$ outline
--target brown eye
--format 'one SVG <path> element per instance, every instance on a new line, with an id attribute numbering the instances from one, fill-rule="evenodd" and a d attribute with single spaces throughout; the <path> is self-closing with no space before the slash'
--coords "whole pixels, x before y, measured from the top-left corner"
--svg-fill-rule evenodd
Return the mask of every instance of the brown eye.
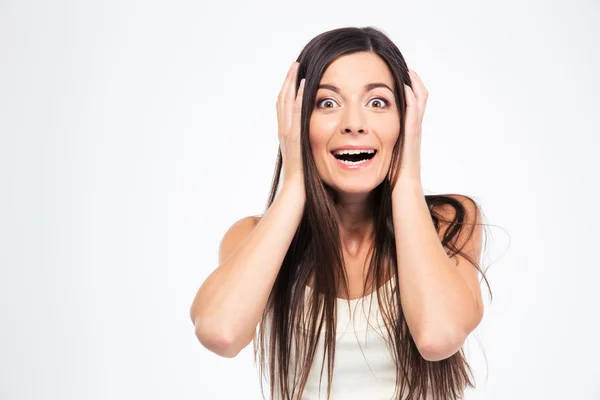
<path id="1" fill-rule="evenodd" d="M 383 105 L 375 108 L 384 108 L 388 106 L 387 100 L 386 100 L 382 98 L 375 98 L 371 100 L 371 102 L 375 101 L 380 103 L 382 102 L 386 105 Z"/>
<path id="2" fill-rule="evenodd" d="M 320 107 L 321 102 L 322 103 L 324 104 L 329 102 L 330 103 L 335 102 L 335 101 L 329 98 L 326 98 L 318 100 L 316 104 L 317 108 L 332 108 L 330 107 Z"/>

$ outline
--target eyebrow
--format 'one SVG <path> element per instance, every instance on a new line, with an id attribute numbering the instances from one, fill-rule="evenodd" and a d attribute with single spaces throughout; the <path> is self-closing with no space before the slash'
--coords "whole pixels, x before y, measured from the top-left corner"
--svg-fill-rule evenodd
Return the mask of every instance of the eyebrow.
<path id="1" fill-rule="evenodd" d="M 378 87 L 387 88 L 390 92 L 394 93 L 394 92 L 387 84 L 379 82 L 375 82 L 377 83 L 370 83 L 364 86 L 364 91 L 366 92 Z M 318 89 L 328 89 L 340 94 L 340 89 L 333 85 L 329 84 L 323 84 L 319 85 Z"/>

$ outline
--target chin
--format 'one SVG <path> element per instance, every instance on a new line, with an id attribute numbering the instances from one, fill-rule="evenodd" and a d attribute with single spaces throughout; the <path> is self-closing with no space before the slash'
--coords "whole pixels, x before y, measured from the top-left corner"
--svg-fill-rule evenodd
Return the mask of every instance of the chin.
<path id="1" fill-rule="evenodd" d="M 350 184 L 342 185 L 329 185 L 334 191 L 340 194 L 349 195 L 366 195 L 373 191 L 377 186 L 372 184 L 366 184 L 363 182 L 352 185 Z"/>

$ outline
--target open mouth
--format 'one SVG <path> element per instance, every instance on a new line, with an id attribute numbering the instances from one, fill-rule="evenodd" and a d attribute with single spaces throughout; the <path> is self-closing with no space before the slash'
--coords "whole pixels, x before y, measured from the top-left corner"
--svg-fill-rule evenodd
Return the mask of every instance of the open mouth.
<path id="1" fill-rule="evenodd" d="M 372 150 L 344 152 L 331 152 L 332 155 L 338 160 L 348 165 L 359 165 L 368 161 L 372 159 L 376 154 L 378 150 Z"/>

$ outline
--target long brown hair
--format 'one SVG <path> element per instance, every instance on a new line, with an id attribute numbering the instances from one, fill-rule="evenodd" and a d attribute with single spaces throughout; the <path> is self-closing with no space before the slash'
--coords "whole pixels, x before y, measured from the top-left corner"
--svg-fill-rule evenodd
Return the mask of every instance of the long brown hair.
<path id="1" fill-rule="evenodd" d="M 301 78 L 306 78 L 301 117 L 301 141 L 306 193 L 306 201 L 303 215 L 284 259 L 268 300 L 254 340 L 254 358 L 259 358 L 260 386 L 264 398 L 263 379 L 267 362 L 270 376 L 270 392 L 274 399 L 301 399 L 315 355 L 322 329 L 325 328 L 324 354 L 328 356 L 328 399 L 331 392 L 335 354 L 336 332 L 335 314 L 338 282 L 342 281 L 347 286 L 339 232 L 339 222 L 334 191 L 321 180 L 315 164 L 310 144 L 308 127 L 319 83 L 327 67 L 339 57 L 357 52 L 371 52 L 387 63 L 395 83 L 395 100 L 399 110 L 400 134 L 393 151 L 390 171 L 395 171 L 371 192 L 374 220 L 373 242 L 365 289 L 370 282 L 372 288 L 382 287 L 386 276 L 395 276 L 395 287 L 390 298 L 384 294 L 384 299 L 377 297 L 391 342 L 390 349 L 395 362 L 397 384 L 395 398 L 420 399 L 430 392 L 436 400 L 460 399 L 467 386 L 474 387 L 471 370 L 465 358 L 463 350 L 444 360 L 431 362 L 422 358 L 411 335 L 401 307 L 398 282 L 396 250 L 392 216 L 391 193 L 399 168 L 404 140 L 404 124 L 406 109 L 403 84 L 411 85 L 408 68 L 400 51 L 382 31 L 372 27 L 346 27 L 324 32 L 310 41 L 298 56 L 299 67 L 296 84 L 298 90 Z M 433 222 L 439 233 L 441 219 L 448 226 L 441 241 L 449 256 L 462 255 L 486 278 L 478 262 L 465 255 L 457 245 L 457 239 L 465 224 L 465 207 L 453 197 L 441 195 L 425 195 Z M 267 210 L 272 204 L 278 191 L 282 166 L 282 154 L 279 150 Z M 453 219 L 445 222 L 437 209 L 450 206 L 455 210 Z M 305 289 L 310 279 L 313 286 L 311 299 L 305 299 Z M 296 335 L 299 326 L 304 326 L 309 335 Z M 473 199 L 465 197 L 478 207 Z M 268 360 L 265 354 L 268 343 Z M 476 227 L 472 224 L 470 235 Z"/>

